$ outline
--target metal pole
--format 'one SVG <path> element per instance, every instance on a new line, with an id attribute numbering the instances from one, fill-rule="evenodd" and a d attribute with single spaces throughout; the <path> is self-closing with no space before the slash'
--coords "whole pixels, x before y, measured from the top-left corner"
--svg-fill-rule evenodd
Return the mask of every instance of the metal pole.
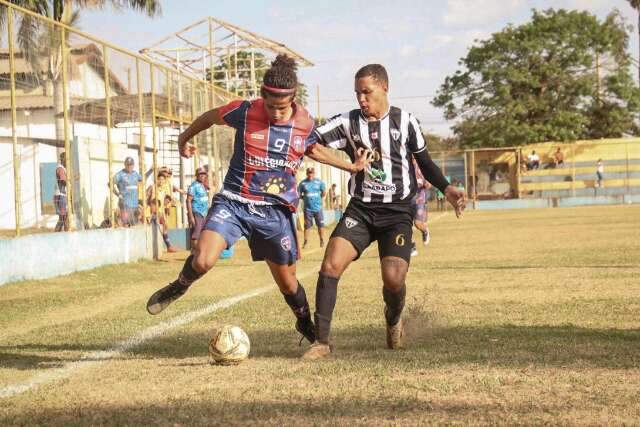
<path id="1" fill-rule="evenodd" d="M 196 101 L 195 103 L 196 96 L 196 92 L 195 87 L 194 80 L 190 79 L 191 97 L 191 122 L 195 121 L 196 115 Z M 199 166 L 199 151 L 196 151 L 196 153 L 194 156 L 194 175 L 196 170 Z M 194 138 L 196 145 L 196 147 L 199 148 L 199 142 L 201 139 L 198 135 Z"/>
<path id="2" fill-rule="evenodd" d="M 211 129 L 206 131 L 206 147 L 208 163 L 208 172 L 209 186 L 211 189 L 215 189 L 213 162 L 212 153 L 212 148 Z M 208 93 L 208 88 L 205 84 L 204 88 L 206 108 L 207 111 L 210 110 L 211 100 Z M 213 195 L 214 191 L 210 191 L 210 202 Z"/>
<path id="3" fill-rule="evenodd" d="M 516 176 L 517 180 L 516 185 L 517 185 L 516 190 L 517 188 L 517 198 L 520 198 L 521 178 L 521 163 L 520 158 L 519 151 L 515 150 L 516 162 Z"/>
<path id="4" fill-rule="evenodd" d="M 136 75 L 137 81 L 138 103 L 139 127 L 139 162 L 140 174 L 143 178 L 142 193 L 142 217 L 146 218 L 147 199 L 146 196 L 145 161 L 146 137 L 144 129 L 144 104 L 142 82 L 141 84 L 142 77 L 139 58 L 136 58 Z"/>
<path id="5" fill-rule="evenodd" d="M 464 166 L 464 186 L 466 192 L 467 190 L 467 193 L 469 188 L 468 183 L 468 171 L 467 156 L 465 151 L 464 154 L 464 158 L 463 156 Z"/>
<path id="6" fill-rule="evenodd" d="M 10 90 L 12 138 L 13 156 L 14 186 L 15 220 L 15 234 L 18 238 L 21 234 L 21 204 L 20 171 L 20 165 L 18 152 L 17 133 L 16 98 L 15 78 L 14 45 L 13 37 L 14 29 L 14 16 L 12 10 L 8 10 L 7 17 L 8 44 L 9 50 L 10 84 Z"/>
<path id="7" fill-rule="evenodd" d="M 253 95 L 254 98 L 258 98 L 258 94 L 255 67 L 255 49 L 253 46 L 251 49 L 251 62 L 250 66 L 251 72 L 251 80 Z"/>
<path id="8" fill-rule="evenodd" d="M 234 33 L 234 57 L 235 79 L 235 94 L 237 95 L 239 94 L 238 89 L 239 83 L 238 85 L 239 80 L 238 69 L 238 45 L 237 34 Z"/>
<path id="9" fill-rule="evenodd" d="M 166 87 L 167 97 L 167 114 L 170 119 L 174 117 L 173 107 L 172 96 L 172 88 L 171 75 L 172 75 L 171 71 L 167 70 L 165 74 L 166 74 L 166 79 L 167 83 Z"/>
<path id="10" fill-rule="evenodd" d="M 575 157 L 575 144 L 571 145 L 572 165 L 572 183 L 571 181 L 572 196 L 576 197 L 575 196 L 575 182 L 576 178 Z"/>
<path id="11" fill-rule="evenodd" d="M 475 151 L 476 150 L 471 150 L 471 160 L 472 180 L 472 184 L 473 190 L 472 199 L 473 203 L 472 204 L 474 209 L 476 209 L 477 196 L 476 177 Z"/>
<path id="12" fill-rule="evenodd" d="M 113 228 L 115 225 L 115 213 L 112 206 L 113 184 L 112 162 L 113 162 L 112 144 L 111 125 L 110 97 L 111 93 L 110 86 L 109 65 L 108 56 L 108 48 L 103 44 L 103 59 L 105 68 L 104 73 L 105 98 L 106 112 L 107 149 L 108 163 L 108 171 L 109 193 L 108 202 L 109 216 Z"/>
<path id="13" fill-rule="evenodd" d="M 153 166 L 153 173 L 154 199 L 159 199 L 157 183 L 158 168 L 157 161 L 157 153 L 158 155 L 157 145 L 158 141 L 156 123 L 156 110 L 155 87 L 155 77 L 154 64 L 150 62 L 150 72 L 151 94 L 151 116 L 152 134 L 153 154 L 152 158 Z M 154 200 L 156 210 L 157 209 L 161 209 L 163 205 L 163 201 L 160 202 L 160 206 L 159 207 L 157 201 Z"/>
<path id="14" fill-rule="evenodd" d="M 74 212 L 73 201 L 73 186 L 75 174 L 72 168 L 72 156 L 70 144 L 69 108 L 68 77 L 67 63 L 66 34 L 66 30 L 62 27 L 61 31 L 62 73 L 63 105 L 64 136 L 65 162 L 65 166 L 67 178 L 67 184 L 66 188 L 67 196 L 67 210 L 68 208 L 67 221 L 70 222 Z M 68 225 L 72 226 L 73 222 Z"/>

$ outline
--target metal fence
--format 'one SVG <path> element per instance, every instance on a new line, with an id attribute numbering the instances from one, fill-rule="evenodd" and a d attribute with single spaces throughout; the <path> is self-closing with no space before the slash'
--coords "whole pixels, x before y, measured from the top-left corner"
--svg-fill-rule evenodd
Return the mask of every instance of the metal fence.
<path id="1" fill-rule="evenodd" d="M 7 18 L 0 30 L 0 186 L 3 201 L 0 205 L 0 237 L 60 229 L 59 214 L 66 209 L 69 229 L 123 226 L 123 202 L 114 193 L 115 182 L 126 158 L 131 157 L 142 180 L 128 195 L 139 205 L 136 214 L 139 221 L 148 221 L 151 213 L 148 195 L 163 194 L 158 188 L 158 174 L 172 172 L 169 178 L 170 185 L 184 190 L 190 183 L 198 166 L 209 165 L 209 180 L 215 190 L 220 185 L 231 155 L 233 130 L 215 127 L 195 137 L 200 151 L 192 160 L 181 159 L 177 149 L 177 135 L 199 114 L 234 99 L 234 95 L 203 81 L 64 25 L 1 1 L 0 13 Z M 175 226 L 183 223 L 184 196 L 173 193 L 168 210 Z M 37 43 L 28 44 L 21 29 L 28 25 L 35 31 Z M 66 196 L 58 183 L 63 169 L 66 176 Z M 64 164 L 59 158 L 65 152 Z"/>

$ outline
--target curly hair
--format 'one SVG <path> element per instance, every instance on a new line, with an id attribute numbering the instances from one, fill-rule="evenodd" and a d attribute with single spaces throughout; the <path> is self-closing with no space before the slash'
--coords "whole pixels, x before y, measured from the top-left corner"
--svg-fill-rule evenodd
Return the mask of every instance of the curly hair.
<path id="1" fill-rule="evenodd" d="M 298 85 L 297 73 L 297 65 L 294 59 L 284 54 L 279 54 L 271 64 L 271 68 L 268 69 L 264 75 L 263 84 L 272 88 L 285 89 L 296 89 Z M 289 96 L 292 94 L 281 94 L 281 95 L 270 92 L 267 92 L 264 88 L 260 91 L 263 97 L 268 93 L 269 96 Z"/>

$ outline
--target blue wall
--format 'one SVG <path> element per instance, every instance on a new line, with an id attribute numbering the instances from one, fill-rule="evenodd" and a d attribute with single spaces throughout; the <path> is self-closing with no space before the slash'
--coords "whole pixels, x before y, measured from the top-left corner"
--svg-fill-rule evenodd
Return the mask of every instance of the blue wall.
<path id="1" fill-rule="evenodd" d="M 104 265 L 126 263 L 153 257 L 151 227 L 140 226 L 126 229 L 107 229 L 39 234 L 0 240 L 0 285 L 16 281 L 48 278 L 94 268 Z"/>

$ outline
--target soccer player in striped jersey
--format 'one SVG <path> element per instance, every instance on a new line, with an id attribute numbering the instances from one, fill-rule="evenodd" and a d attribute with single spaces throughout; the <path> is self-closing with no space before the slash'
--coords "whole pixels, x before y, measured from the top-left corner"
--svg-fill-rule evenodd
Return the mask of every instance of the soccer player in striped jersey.
<path id="1" fill-rule="evenodd" d="M 265 260 L 275 281 L 296 318 L 296 329 L 311 342 L 315 341 L 314 328 L 304 288 L 296 279 L 296 261 L 299 256 L 299 247 L 292 217 L 298 203 L 296 172 L 305 154 L 313 159 L 355 173 L 367 166 L 368 153 L 364 151 L 351 163 L 334 156 L 329 149 L 315 143 L 314 121 L 304 107 L 294 102 L 298 83 L 294 59 L 279 54 L 265 75 L 260 98 L 249 101 L 235 101 L 207 112 L 196 119 L 179 137 L 179 148 L 182 156 L 189 158 L 195 153 L 196 147 L 190 140 L 198 133 L 214 125 L 226 125 L 236 129 L 234 150 L 223 186 L 223 191 L 214 197 L 194 253 L 188 257 L 177 280 L 153 294 L 146 305 L 149 314 L 158 314 L 187 291 L 191 285 L 213 267 L 224 249 L 231 246 L 241 237 L 247 237 L 253 260 Z"/>
<path id="2" fill-rule="evenodd" d="M 401 314 L 404 307 L 406 291 L 405 281 L 410 259 L 414 208 L 411 201 L 417 190 L 413 158 L 426 179 L 445 194 L 459 216 L 466 205 L 464 192 L 451 185 L 430 157 L 417 119 L 410 113 L 390 105 L 388 99 L 388 76 L 384 66 L 377 64 L 371 64 L 361 68 L 355 75 L 355 92 L 360 108 L 334 117 L 316 130 L 318 142 L 326 146 L 344 151 L 353 159 L 361 149 L 373 150 L 374 160 L 367 168 L 352 175 L 349 182 L 350 201 L 327 246 L 317 283 L 315 320 L 316 328 L 316 341 L 303 356 L 311 360 L 329 356 L 332 350 L 329 344 L 330 327 L 337 294 L 337 285 L 340 277 L 352 261 L 356 260 L 373 241 L 377 241 L 383 281 L 384 314 L 387 326 L 387 346 L 392 349 L 402 347 L 403 329 Z"/>

